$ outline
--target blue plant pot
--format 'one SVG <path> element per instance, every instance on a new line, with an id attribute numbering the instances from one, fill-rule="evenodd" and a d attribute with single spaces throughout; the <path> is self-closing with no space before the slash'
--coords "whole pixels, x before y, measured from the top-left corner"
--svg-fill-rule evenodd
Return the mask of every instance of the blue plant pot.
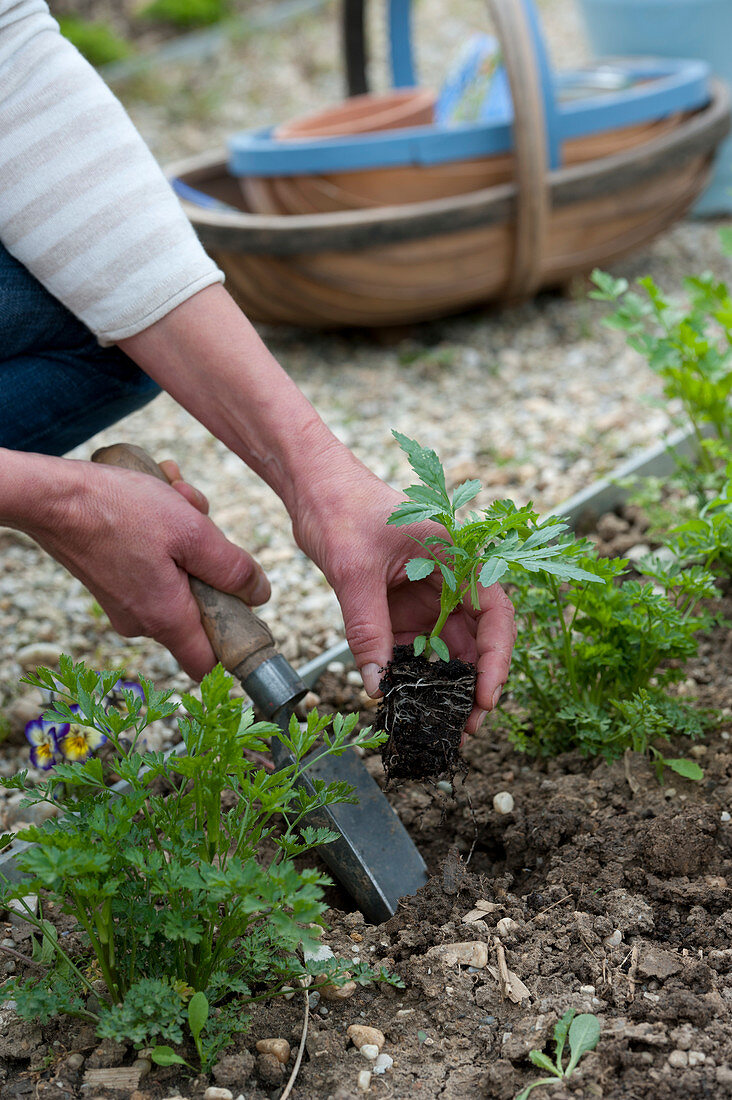
<path id="1" fill-rule="evenodd" d="M 694 58 L 706 61 L 714 74 L 732 85 L 732 0 L 579 0 L 592 49 L 598 57 L 629 55 L 649 55 L 678 58 Z M 732 213 L 732 138 L 728 138 L 719 148 L 714 174 L 709 186 L 693 209 L 695 214 L 706 216 Z"/>

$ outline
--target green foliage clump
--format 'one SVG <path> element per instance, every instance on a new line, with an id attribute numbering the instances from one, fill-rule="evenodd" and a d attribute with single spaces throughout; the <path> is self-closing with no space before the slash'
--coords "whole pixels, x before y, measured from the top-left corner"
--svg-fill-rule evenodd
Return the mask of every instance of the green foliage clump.
<path id="1" fill-rule="evenodd" d="M 618 583 L 628 564 L 623 558 L 603 559 L 589 543 L 581 539 L 573 544 L 583 569 L 603 581 L 601 586 L 573 582 L 561 587 L 551 575 L 534 578 L 511 576 L 519 627 L 509 686 L 521 714 L 506 714 L 517 747 L 534 755 L 549 756 L 572 750 L 611 761 L 629 749 L 649 754 L 661 770 L 665 765 L 690 778 L 701 778 L 701 769 L 691 761 L 666 757 L 657 746 L 675 733 L 699 739 L 714 719 L 668 694 L 666 687 L 684 676 L 679 665 L 697 653 L 697 632 L 710 626 L 713 619 L 700 602 L 717 594 L 712 573 L 699 567 L 684 568 L 672 557 L 648 557 L 638 564 L 646 579 Z"/>
<path id="2" fill-rule="evenodd" d="M 677 557 L 728 573 L 732 567 L 732 301 L 728 286 L 708 273 L 683 280 L 686 303 L 670 300 L 649 276 L 638 281 L 643 294 L 630 289 L 628 282 L 595 270 L 592 297 L 618 306 L 604 323 L 625 333 L 629 345 L 645 357 L 651 369 L 662 378 L 665 397 L 680 404 L 683 414 L 678 424 L 691 429 L 697 446 L 691 457 L 674 452 L 675 472 L 663 485 L 647 479 L 634 487 L 631 499 L 650 509 L 651 537 L 667 545 Z M 732 252 L 732 234 L 722 231 L 724 249 Z"/>
<path id="3" fill-rule="evenodd" d="M 107 24 L 73 17 L 60 17 L 58 21 L 62 33 L 92 65 L 98 66 L 126 59 L 133 53 L 131 45 Z"/>
<path id="4" fill-rule="evenodd" d="M 305 961 L 324 913 L 323 888 L 330 880 L 318 871 L 295 868 L 294 858 L 334 839 L 332 831 L 306 824 L 309 813 L 335 803 L 355 800 L 348 784 L 309 779 L 307 789 L 299 783 L 320 758 L 341 754 L 350 743 L 375 748 L 384 738 L 367 730 L 355 734 L 356 717 L 309 715 L 303 726 L 293 717 L 287 732 L 272 724 L 254 721 L 252 711 L 230 695 L 232 680 L 220 666 L 203 680 L 200 699 L 184 696 L 187 714 L 178 720 L 187 755 L 145 751 L 145 727 L 177 710 L 168 696 L 143 679 L 144 698 L 125 690 L 125 710 L 105 706 L 105 697 L 120 677 L 119 671 L 99 674 L 62 657 L 58 674 L 41 668 L 25 682 L 54 691 L 57 699 L 47 717 L 102 731 L 115 750 L 110 764 L 124 786 L 120 792 L 110 789 L 101 758 L 56 766 L 48 781 L 32 788 L 24 772 L 3 784 L 26 793 L 25 805 L 49 802 L 59 806 L 58 817 L 24 829 L 18 837 L 34 843 L 17 860 L 27 878 L 19 887 L 6 884 L 0 903 L 35 892 L 75 920 L 81 946 L 68 951 L 47 920 L 25 908 L 24 917 L 37 933 L 49 967 L 44 975 L 4 987 L 23 1017 L 43 1021 L 63 1012 L 93 1022 L 99 1035 L 144 1045 L 161 1042 L 179 1046 L 190 1032 L 204 1070 L 247 1022 L 246 1004 L 282 994 L 310 974 L 313 989 L 351 977 L 364 984 L 372 980 L 399 980 L 337 958 L 320 964 Z M 292 755 L 294 763 L 270 773 L 245 754 L 267 750 L 266 737 L 279 737 Z M 94 977 L 103 979 L 107 997 L 91 998 Z"/>
<path id="5" fill-rule="evenodd" d="M 169 23 L 177 27 L 184 28 L 212 25 L 221 21 L 230 14 L 231 6 L 230 0 L 153 0 L 138 12 L 140 18 Z"/>

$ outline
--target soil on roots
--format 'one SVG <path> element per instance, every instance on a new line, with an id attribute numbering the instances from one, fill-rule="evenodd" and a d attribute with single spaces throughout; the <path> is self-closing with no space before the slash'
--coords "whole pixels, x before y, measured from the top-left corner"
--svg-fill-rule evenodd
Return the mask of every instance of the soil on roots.
<path id="1" fill-rule="evenodd" d="M 427 660 L 423 655 L 415 656 L 411 645 L 394 646 L 393 659 L 387 666 L 380 684 L 384 699 L 376 715 L 376 727 L 386 731 L 389 737 L 383 751 L 384 768 L 389 781 L 433 779 L 445 774 L 452 777 L 459 763 L 459 752 L 464 726 L 472 709 L 477 671 L 474 666 L 455 658 L 448 662 Z"/>

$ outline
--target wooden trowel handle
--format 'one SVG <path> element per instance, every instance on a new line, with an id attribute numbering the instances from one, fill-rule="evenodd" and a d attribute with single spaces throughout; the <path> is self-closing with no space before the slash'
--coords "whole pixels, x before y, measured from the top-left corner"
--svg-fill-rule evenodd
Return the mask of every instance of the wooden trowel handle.
<path id="1" fill-rule="evenodd" d="M 220 591 L 194 577 L 190 577 L 191 589 L 200 611 L 202 623 L 216 656 L 226 669 L 244 681 L 263 663 L 276 655 L 274 641 L 268 627 L 237 597 Z M 141 447 L 120 443 L 97 450 L 92 457 L 92 461 L 148 474 L 168 484 L 167 478 L 155 461 Z"/>

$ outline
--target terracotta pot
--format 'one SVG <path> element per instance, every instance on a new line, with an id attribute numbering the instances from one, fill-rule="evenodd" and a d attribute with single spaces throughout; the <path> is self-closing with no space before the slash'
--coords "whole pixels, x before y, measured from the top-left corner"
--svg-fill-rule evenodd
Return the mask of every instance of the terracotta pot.
<path id="1" fill-rule="evenodd" d="M 384 95 L 368 94 L 352 97 L 334 107 L 285 123 L 275 129 L 274 136 L 281 141 L 341 136 L 425 125 L 433 123 L 436 94 L 429 89 L 409 88 L 393 91 Z"/>

